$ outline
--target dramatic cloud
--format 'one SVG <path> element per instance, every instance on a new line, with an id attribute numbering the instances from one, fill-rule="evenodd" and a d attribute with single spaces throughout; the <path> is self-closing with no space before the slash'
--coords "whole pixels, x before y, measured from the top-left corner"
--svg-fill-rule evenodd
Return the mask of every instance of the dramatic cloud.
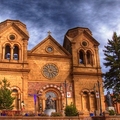
<path id="1" fill-rule="evenodd" d="M 0 0 L 0 22 L 5 21 L 3 20 L 10 19 L 19 20 L 25 24 L 26 24 L 30 35 L 29 44 L 28 49 L 34 48 L 33 47 L 47 36 L 47 32 L 50 31 L 52 32 L 52 36 L 62 45 L 64 36 L 68 29 L 70 29 L 76 27 L 87 27 L 92 31 L 93 35 L 93 36 L 100 44 L 99 50 L 101 62 L 102 70 L 105 71 L 105 69 L 103 66 L 103 60 L 104 56 L 103 53 L 104 45 L 108 44 L 107 43 L 107 40 L 112 38 L 113 32 L 116 31 L 119 36 L 120 32 L 120 20 L 119 15 L 120 11 L 119 7 L 120 5 L 120 1 L 118 0 L 103 0 L 105 1 L 99 0 Z"/>

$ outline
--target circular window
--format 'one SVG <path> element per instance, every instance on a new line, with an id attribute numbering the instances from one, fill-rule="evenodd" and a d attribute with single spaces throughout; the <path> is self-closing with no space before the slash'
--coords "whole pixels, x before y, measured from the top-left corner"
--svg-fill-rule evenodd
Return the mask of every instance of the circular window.
<path id="1" fill-rule="evenodd" d="M 53 52 L 53 48 L 50 46 L 46 48 L 46 51 L 49 52 Z"/>
<path id="2" fill-rule="evenodd" d="M 9 36 L 10 41 L 11 40 L 14 40 L 15 38 L 15 34 L 14 36 L 13 34 Z"/>
<path id="3" fill-rule="evenodd" d="M 56 77 L 58 74 L 58 69 L 56 65 L 52 64 L 47 64 L 43 66 L 43 71 L 42 69 L 43 74 L 45 77 L 50 79 Z"/>
<path id="4" fill-rule="evenodd" d="M 83 46 L 87 46 L 87 42 L 85 41 L 83 41 L 82 44 Z"/>

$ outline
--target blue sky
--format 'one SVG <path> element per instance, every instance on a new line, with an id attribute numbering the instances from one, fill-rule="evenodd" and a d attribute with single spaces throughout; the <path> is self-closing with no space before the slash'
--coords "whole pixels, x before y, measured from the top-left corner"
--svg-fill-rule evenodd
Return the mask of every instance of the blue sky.
<path id="1" fill-rule="evenodd" d="M 28 47 L 28 49 L 29 49 L 33 48 L 36 44 L 43 40 L 48 35 L 47 31 L 51 31 L 53 37 L 62 45 L 63 43 L 64 36 L 68 29 L 70 29 L 76 27 L 85 27 L 89 28 L 92 32 L 93 33 L 93 37 L 100 43 L 99 50 L 101 65 L 103 73 L 106 70 L 103 65 L 103 57 L 104 59 L 103 51 L 104 47 L 107 43 L 107 39 L 112 39 L 113 32 L 117 32 L 118 37 L 120 34 L 120 15 L 119 17 L 120 9 L 120 0 L 0 0 L 0 22 L 1 22 L 7 19 L 19 20 L 25 24 L 26 24 L 27 28 L 29 32 L 30 36 Z"/>

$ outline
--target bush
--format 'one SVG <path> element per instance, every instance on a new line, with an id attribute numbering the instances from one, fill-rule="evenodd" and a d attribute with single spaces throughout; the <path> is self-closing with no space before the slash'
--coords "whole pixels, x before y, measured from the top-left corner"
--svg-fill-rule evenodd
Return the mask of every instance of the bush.
<path id="1" fill-rule="evenodd" d="M 114 110 L 109 110 L 109 115 L 115 115 L 116 114 Z"/>
<path id="2" fill-rule="evenodd" d="M 78 111 L 75 105 L 71 103 L 71 104 L 66 106 L 65 109 L 65 115 L 68 116 L 77 116 L 78 115 Z"/>
<path id="3" fill-rule="evenodd" d="M 51 116 L 55 117 L 56 116 L 61 116 L 63 115 L 59 112 L 53 112 L 52 111 Z"/>
<path id="4" fill-rule="evenodd" d="M 42 113 L 38 116 L 50 116 L 44 113 Z"/>

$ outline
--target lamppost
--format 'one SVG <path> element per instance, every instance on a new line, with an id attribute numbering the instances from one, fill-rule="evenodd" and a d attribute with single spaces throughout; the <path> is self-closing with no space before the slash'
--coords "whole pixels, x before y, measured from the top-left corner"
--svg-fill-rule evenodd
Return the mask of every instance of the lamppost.
<path id="1" fill-rule="evenodd" d="M 68 105 L 68 101 L 67 100 L 68 100 L 68 97 L 71 97 L 72 85 L 70 83 L 67 83 L 66 79 L 62 84 L 62 85 L 60 85 L 60 88 L 61 90 L 64 90 L 64 93 L 65 93 L 65 99 L 66 99 L 66 103 L 65 104 L 66 104 L 66 106 Z M 62 88 L 62 85 L 65 86 Z M 64 89 L 63 89 L 64 88 Z"/>

